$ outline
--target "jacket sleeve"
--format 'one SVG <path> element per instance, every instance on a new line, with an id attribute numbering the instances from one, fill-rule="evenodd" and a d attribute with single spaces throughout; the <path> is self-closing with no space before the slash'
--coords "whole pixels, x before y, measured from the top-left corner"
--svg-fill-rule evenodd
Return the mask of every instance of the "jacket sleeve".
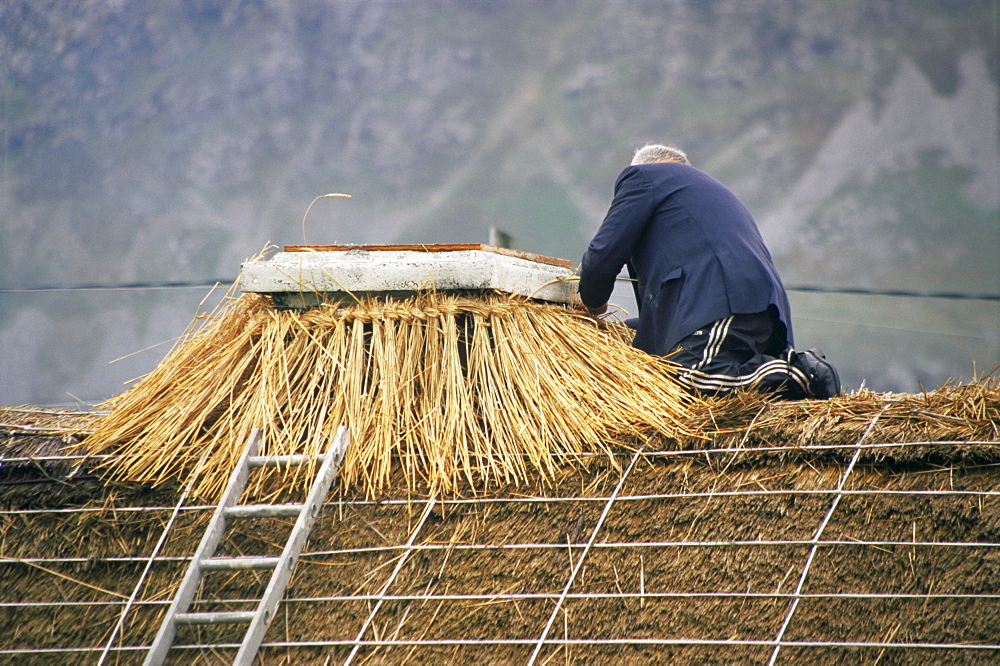
<path id="1" fill-rule="evenodd" d="M 614 198 L 607 214 L 598 231 L 592 240 L 581 262 L 579 288 L 581 300 L 589 307 L 599 307 L 607 302 L 613 290 L 615 279 L 629 258 L 641 238 L 659 203 L 647 176 L 637 166 L 630 166 L 621 173 L 616 183 Z"/>

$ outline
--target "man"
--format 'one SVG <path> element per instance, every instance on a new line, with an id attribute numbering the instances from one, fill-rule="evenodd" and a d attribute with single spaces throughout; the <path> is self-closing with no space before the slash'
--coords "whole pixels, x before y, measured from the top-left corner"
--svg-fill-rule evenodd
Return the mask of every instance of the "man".
<path id="1" fill-rule="evenodd" d="M 621 267 L 627 263 L 639 310 L 634 346 L 651 354 L 667 356 L 685 368 L 678 378 L 693 391 L 720 396 L 740 387 L 772 392 L 789 399 L 834 397 L 840 393 L 839 376 L 818 351 L 794 352 L 790 311 L 787 294 L 750 212 L 727 187 L 691 166 L 683 151 L 662 145 L 647 145 L 637 151 L 631 165 L 619 174 L 611 207 L 583 258 L 580 269 L 579 293 L 583 304 L 592 314 L 603 313 Z"/>

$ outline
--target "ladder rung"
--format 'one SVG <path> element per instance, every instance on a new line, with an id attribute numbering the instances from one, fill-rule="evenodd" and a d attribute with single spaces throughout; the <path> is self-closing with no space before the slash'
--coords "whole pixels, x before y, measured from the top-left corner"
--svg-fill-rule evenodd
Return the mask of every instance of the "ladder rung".
<path id="1" fill-rule="evenodd" d="M 176 624 L 181 625 L 200 625 L 231 624 L 248 623 L 252 621 L 256 613 L 252 611 L 231 611 L 229 612 L 214 612 L 180 613 L 176 614 L 175 619 Z"/>
<path id="2" fill-rule="evenodd" d="M 325 458 L 325 454 L 316 456 L 302 455 L 262 456 L 252 456 L 247 459 L 247 463 L 249 468 L 303 465 L 313 462 L 321 464 Z"/>
<path id="3" fill-rule="evenodd" d="M 203 571 L 235 570 L 256 569 L 274 569 L 280 558 L 276 557 L 235 557 L 231 558 L 221 557 L 215 557 L 201 560 L 199 564 Z"/>
<path id="4" fill-rule="evenodd" d="M 296 517 L 302 512 L 303 504 L 279 504 L 277 505 L 236 505 L 224 508 L 224 512 L 227 517 L 244 518 L 271 517 Z"/>

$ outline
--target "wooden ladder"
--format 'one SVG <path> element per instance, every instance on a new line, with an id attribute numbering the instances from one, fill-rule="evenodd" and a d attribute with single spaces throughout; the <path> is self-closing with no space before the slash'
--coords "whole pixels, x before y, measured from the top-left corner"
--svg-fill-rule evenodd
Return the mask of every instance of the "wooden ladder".
<path id="1" fill-rule="evenodd" d="M 178 591 L 164 618 L 144 663 L 148 666 L 163 665 L 180 625 L 249 624 L 233 664 L 248 666 L 252 663 L 290 578 L 292 572 L 349 444 L 349 436 L 345 427 L 341 425 L 328 452 L 316 457 L 301 455 L 279 456 L 259 456 L 261 433 L 259 429 L 254 430 L 188 568 Z M 188 612 L 195 597 L 205 571 L 235 571 L 248 569 L 259 570 L 272 569 L 271 578 L 255 610 L 230 612 Z M 276 517 L 298 517 L 279 557 L 214 557 L 215 553 L 223 537 L 229 518 L 250 519 Z M 301 465 L 322 460 L 304 504 L 244 505 L 237 504 L 247 484 L 251 468 Z"/>

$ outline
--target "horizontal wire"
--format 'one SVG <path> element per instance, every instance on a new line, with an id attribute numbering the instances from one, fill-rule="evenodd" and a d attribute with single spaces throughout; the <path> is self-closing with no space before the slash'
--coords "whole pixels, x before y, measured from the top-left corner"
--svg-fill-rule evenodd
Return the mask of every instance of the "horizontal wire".
<path id="1" fill-rule="evenodd" d="M 771 490 L 717 491 L 631 495 L 621 495 L 617 501 L 646 501 L 670 499 L 686 499 L 732 497 L 797 496 L 820 496 L 837 493 L 836 489 L 775 489 Z M 514 504 L 529 504 L 601 502 L 606 500 L 607 496 L 578 496 L 550 497 L 531 497 L 456 498 L 448 500 L 439 500 L 439 503 L 454 506 L 509 503 Z M 987 497 L 1000 496 L 1000 490 L 937 490 L 925 489 L 897 490 L 875 489 L 855 489 L 840 491 L 844 495 L 869 496 L 926 496 Z M 120 507 L 100 507 L 33 509 L 18 509 L 0 510 L 0 515 L 34 515 L 100 513 L 110 512 L 123 513 L 166 512 L 174 509 L 169 506 L 140 506 Z M 401 499 L 382 500 L 331 500 L 324 502 L 323 508 L 337 508 L 363 506 L 410 506 L 415 500 Z M 214 511 L 216 506 L 207 504 L 182 506 L 181 511 Z M 939 473 L 948 473 L 947 469 Z"/>
<path id="2" fill-rule="evenodd" d="M 628 638 L 584 638 L 576 639 L 551 637 L 544 640 L 545 645 L 651 645 L 693 645 L 716 646 L 728 645 L 759 646 L 773 646 L 775 642 L 768 640 L 740 639 Z M 1000 645 L 995 644 L 862 642 L 846 641 L 782 641 L 780 645 L 790 647 L 842 647 L 865 648 L 903 648 L 1000 650 Z M 370 640 L 362 641 L 361 646 L 434 646 L 467 645 L 472 646 L 484 644 L 501 645 L 532 645 L 538 642 L 536 638 L 516 639 L 420 639 Z M 272 648 L 352 645 L 353 641 L 343 640 L 323 641 L 295 641 L 263 643 L 262 647 Z M 238 648 L 239 644 L 233 644 L 232 648 Z M 204 647 L 195 645 L 191 648 Z"/>
<path id="3" fill-rule="evenodd" d="M 803 539 L 799 540 L 731 540 L 675 541 L 599 542 L 590 546 L 596 549 L 657 548 L 790 547 L 806 547 L 815 544 L 827 547 L 840 546 L 863 547 L 980 548 L 1000 548 L 1000 542 L 903 541 L 834 539 L 816 542 Z M 409 549 L 425 551 L 473 551 L 536 550 L 582 548 L 587 544 L 562 542 L 495 544 L 460 544 L 449 542 L 409 545 L 404 544 L 302 552 L 300 559 L 379 553 Z M 148 557 L 129 556 L 109 557 L 90 557 L 22 558 L 0 557 L 0 565 L 71 564 L 93 563 L 108 564 L 135 564 L 149 561 Z M 162 563 L 182 563 L 191 561 L 191 556 L 163 556 L 154 561 Z"/>
<path id="4" fill-rule="evenodd" d="M 840 319 L 814 317 L 798 314 L 793 318 L 797 321 L 807 321 L 827 323 L 848 326 L 857 326 L 869 328 L 876 328 L 937 336 L 946 336 L 970 339 L 995 341 L 1000 340 L 1000 335 L 980 335 L 950 331 L 931 330 L 922 328 L 875 323 L 871 321 L 848 321 Z"/>
<path id="5" fill-rule="evenodd" d="M 625 495 L 618 498 L 618 502 L 732 497 L 803 496 L 821 496 L 837 493 L 835 489 L 777 489 L 773 490 L 727 491 Z M 507 497 L 485 498 L 459 498 L 448 500 L 439 500 L 441 504 L 453 506 L 491 504 L 541 504 L 603 502 L 608 497 L 594 496 L 571 496 L 567 497 Z M 14 509 L 0 510 L 0 516 L 47 515 L 97 513 L 148 513 L 167 512 L 173 510 L 171 506 L 96 507 L 35 509 Z M 921 496 L 944 497 L 1000 497 L 1000 490 L 904 490 L 860 489 L 840 491 L 845 495 L 862 496 Z M 407 506 L 413 504 L 412 500 L 394 499 L 390 500 L 331 500 L 323 504 L 323 508 L 339 508 L 359 506 Z M 182 512 L 202 512 L 213 511 L 218 507 L 206 504 L 181 507 Z"/>
<path id="6" fill-rule="evenodd" d="M 760 453 L 816 451 L 847 449 L 873 450 L 889 448 L 900 448 L 922 446 L 990 445 L 1000 448 L 1000 442 L 988 440 L 933 440 L 935 441 L 890 442 L 857 445 L 851 443 L 790 446 L 732 447 L 708 449 L 666 450 L 649 451 L 644 453 L 644 457 L 671 457 L 689 455 L 706 455 L 722 453 Z M 607 453 L 591 452 L 572 455 L 594 456 L 603 456 Z"/>
<path id="7" fill-rule="evenodd" d="M 100 507 L 60 508 L 42 509 L 26 509 L 22 510 L 16 509 L 0 510 L 0 515 L 42 515 L 57 514 L 112 513 L 136 513 L 172 511 L 174 507 L 166 506 L 129 506 L 125 507 L 117 506 L 112 507 L 102 506 Z M 213 511 L 218 507 L 214 505 L 189 505 L 181 508 L 182 511 Z M 332 505 L 331 501 L 325 505 Z"/>
<path id="8" fill-rule="evenodd" d="M 838 493 L 849 495 L 920 495 L 943 496 L 1000 496 L 1000 490 L 906 490 L 862 489 L 837 491 L 836 489 L 776 489 L 772 490 L 716 491 L 630 495 L 620 495 L 617 501 L 641 501 L 670 499 L 732 497 L 751 497 L 775 495 L 828 495 Z M 568 496 L 566 497 L 508 497 L 486 498 L 458 498 L 450 500 L 441 500 L 442 504 L 456 505 L 475 504 L 510 503 L 600 502 L 608 498 L 600 496 Z M 404 498 L 395 500 L 363 500 L 342 502 L 336 501 L 328 502 L 325 506 L 375 505 L 380 506 L 413 504 Z M 948 469 L 940 472 L 947 473 Z"/>
<path id="9" fill-rule="evenodd" d="M 858 445 L 849 443 L 836 444 L 766 446 L 746 446 L 690 449 L 670 449 L 646 451 L 641 454 L 644 458 L 648 458 L 735 453 L 760 453 L 817 451 L 859 448 L 863 450 L 906 447 L 929 446 L 982 445 L 995 446 L 1000 450 L 1000 441 L 994 440 L 922 440 L 924 441 L 888 442 Z M 140 452 L 127 455 L 107 454 L 78 454 L 43 456 L 36 457 L 24 456 L 13 458 L 0 457 L 0 463 L 30 463 L 39 461 L 54 462 L 77 460 L 84 458 L 95 460 L 139 458 L 143 456 Z M 601 451 L 550 454 L 550 457 L 565 459 L 584 457 L 631 456 L 634 452 L 628 451 L 605 452 Z"/>
<path id="10" fill-rule="evenodd" d="M 976 293 L 949 291 L 927 291 L 888 289 L 879 289 L 840 287 L 827 287 L 815 285 L 793 285 L 786 287 L 786 291 L 793 291 L 809 293 L 837 294 L 852 295 L 901 297 L 914 298 L 928 298 L 948 300 L 975 300 L 1000 301 L 1000 294 Z"/>
<path id="11" fill-rule="evenodd" d="M 92 415 L 96 412 L 90 411 L 76 411 L 40 409 L 36 407 L 1 407 L 0 411 L 5 412 L 16 412 L 32 414 L 38 414 L 44 416 L 60 416 L 83 415 Z"/>
<path id="12" fill-rule="evenodd" d="M 115 284 L 49 285 L 37 285 L 22 287 L 0 287 L 0 293 L 26 293 L 49 292 L 94 291 L 162 290 L 203 288 L 212 287 L 222 284 L 233 284 L 236 280 L 232 278 L 197 281 L 149 282 L 139 282 Z"/>
<path id="13" fill-rule="evenodd" d="M 620 496 L 618 501 L 646 501 L 666 499 L 685 499 L 731 497 L 794 496 L 829 495 L 839 491 L 831 489 L 781 489 L 718 491 L 675 493 L 662 493 Z M 462 498 L 440 499 L 439 503 L 454 506 L 508 503 L 512 504 L 602 502 L 608 497 L 598 496 L 530 496 Z M 96 507 L 80 507 L 33 509 L 0 509 L 0 515 L 33 515 L 103 513 L 112 510 L 117 513 L 135 513 L 172 511 L 174 506 L 117 506 L 112 508 L 100 506 Z M 1000 496 L 1000 490 L 911 489 L 901 490 L 872 488 L 868 489 L 850 489 L 841 491 L 844 495 L 927 496 L 987 497 Z M 338 499 L 325 501 L 322 507 L 337 508 L 360 506 L 410 506 L 415 500 L 405 499 L 349 500 Z M 180 507 L 184 511 L 207 511 L 216 509 L 215 505 L 202 504 Z M 954 470 L 946 468 L 933 472 L 941 474 L 949 473 Z M 976 466 L 962 470 L 977 469 L 981 466 Z"/>
<path id="14" fill-rule="evenodd" d="M 771 646 L 775 642 L 767 640 L 741 639 L 629 638 L 581 638 L 577 639 L 550 637 L 545 639 L 544 643 L 550 645 L 724 645 Z M 932 643 L 906 643 L 838 641 L 782 641 L 782 646 L 795 647 L 917 648 L 944 649 L 980 649 L 999 650 L 1000 645 L 994 644 Z M 421 639 L 369 640 L 360 642 L 362 646 L 392 646 L 477 645 L 481 644 L 514 645 L 536 644 L 537 639 L 518 639 Z M 277 648 L 302 646 L 349 645 L 354 643 L 348 640 L 330 640 L 328 641 L 295 641 L 264 643 L 262 647 Z M 203 646 L 190 646 L 196 648 Z M 234 644 L 234 648 L 240 645 Z"/>
<path id="15" fill-rule="evenodd" d="M 424 647 L 505 645 L 512 646 L 533 646 L 538 642 L 537 638 L 479 638 L 475 639 L 394 639 L 353 641 L 349 639 L 335 640 L 310 640 L 261 643 L 261 649 L 282 649 L 304 647 L 349 647 L 357 644 L 363 647 Z M 746 639 L 629 638 L 565 638 L 551 637 L 545 639 L 544 645 L 585 646 L 730 646 L 773 647 L 776 643 L 770 640 Z M 1000 645 L 984 643 L 947 643 L 836 641 L 783 641 L 777 645 L 792 648 L 838 648 L 965 650 L 1000 650 Z M 0 655 L 57 654 L 71 654 L 88 653 L 104 650 L 100 647 L 39 648 L 0 648 Z M 188 644 L 171 646 L 174 650 L 203 650 L 207 648 L 226 650 L 235 650 L 242 646 L 238 643 L 218 643 L 210 645 Z M 111 652 L 124 652 L 145 651 L 149 649 L 148 645 L 112 647 Z"/>
<path id="16" fill-rule="evenodd" d="M 804 445 L 762 446 L 746 446 L 691 449 L 671 449 L 644 451 L 641 455 L 646 458 L 655 457 L 716 454 L 723 453 L 790 452 L 845 449 L 874 449 L 919 446 L 990 445 L 1000 447 L 1000 440 L 971 440 L 931 440 L 887 442 L 857 445 L 852 443 Z M 32 462 L 43 459 L 52 461 L 78 459 L 85 456 L 72 454 L 64 456 L 5 458 L 0 457 L 0 462 Z M 563 459 L 570 459 L 576 457 L 607 457 L 609 452 L 587 451 L 589 452 L 554 453 L 549 456 Z M 142 457 L 140 453 L 127 455 L 107 454 L 96 454 L 88 457 L 95 459 Z M 609 455 L 630 456 L 635 452 L 629 451 L 617 451 Z"/>
<path id="17" fill-rule="evenodd" d="M 594 549 L 648 548 L 710 548 L 733 547 L 807 547 L 815 543 L 821 546 L 911 547 L 986 548 L 1000 548 L 1000 542 L 944 542 L 922 541 L 871 541 L 836 539 L 816 542 L 804 540 L 733 540 L 602 542 L 592 544 Z M 429 551 L 440 550 L 482 550 L 486 551 L 583 548 L 586 544 L 578 542 L 572 543 L 563 542 L 500 544 L 456 544 L 450 543 L 412 545 L 412 549 Z M 322 551 L 303 552 L 300 558 L 361 554 L 399 550 L 404 545 L 392 545 Z"/>
<path id="18" fill-rule="evenodd" d="M 7 423 L 0 423 L 0 432 L 17 435 L 19 434 L 28 435 L 40 434 L 55 437 L 62 435 L 64 431 L 57 428 L 42 426 L 35 426 Z M 83 434 L 81 433 L 73 433 L 76 434 Z"/>
<path id="19" fill-rule="evenodd" d="M 83 460 L 90 460 L 101 461 L 118 457 L 113 454 L 69 454 L 67 455 L 29 456 L 11 457 L 4 457 L 0 454 L 0 465 L 7 464 L 21 464 L 43 462 L 67 462 Z"/>
<path id="20" fill-rule="evenodd" d="M 793 592 L 710 592 L 646 592 L 568 593 L 565 598 L 573 600 L 618 600 L 645 599 L 649 600 L 679 598 L 784 599 L 796 596 Z M 924 601 L 929 600 L 1000 600 L 1000 594 L 990 593 L 977 594 L 965 593 L 887 593 L 843 592 L 839 593 L 805 593 L 797 595 L 801 599 L 856 599 Z M 545 600 L 557 598 L 560 593 L 456 594 L 436 594 L 384 595 L 385 601 L 476 601 L 480 602 Z M 126 600 L 110 600 L 106 601 L 38 601 L 0 602 L 0 608 L 69 607 L 119 607 L 125 605 Z M 305 604 L 335 602 L 369 602 L 383 597 L 374 594 L 282 598 L 281 604 L 300 603 Z M 241 605 L 258 604 L 260 600 L 247 598 L 201 600 L 193 604 Z M 134 601 L 132 605 L 149 607 L 170 605 L 171 599 Z"/>
<path id="21" fill-rule="evenodd" d="M 159 282 L 137 282 L 113 284 L 35 285 L 20 287 L 0 287 L 0 293 L 16 293 L 82 291 L 147 290 L 166 289 L 183 289 L 212 287 L 221 284 L 234 284 L 238 278 L 228 277 L 202 280 Z M 975 300 L 1000 301 L 1000 294 L 954 291 L 887 289 L 852 287 L 831 287 L 819 285 L 791 285 L 785 287 L 787 291 L 794 291 L 808 293 L 837 294 L 859 296 L 879 296 L 952 300 Z"/>
<path id="22" fill-rule="evenodd" d="M 646 458 L 660 458 L 740 453 L 745 454 L 789 452 L 828 451 L 843 449 L 853 449 L 871 450 L 925 446 L 946 446 L 953 447 L 959 445 L 1000 446 L 1000 442 L 987 440 L 927 440 L 908 442 L 890 442 L 860 445 L 844 444 L 829 444 L 789 446 L 732 447 L 649 451 L 642 454 Z M 25 464 L 41 462 L 68 462 L 87 458 L 100 462 L 115 458 L 127 458 L 110 454 L 100 454 L 88 456 L 84 454 L 73 455 L 0 458 L 0 468 L 5 464 Z M 571 454 L 551 454 L 560 459 L 573 458 L 604 457 L 610 455 L 606 452 L 579 452 Z M 631 455 L 631 452 L 612 452 L 617 456 Z M 445 502 L 463 502 L 472 500 L 441 500 Z M 381 503 L 398 502 L 407 502 L 409 500 L 382 501 Z M 984 467 L 994 465 L 990 463 L 978 467 Z M 369 503 L 380 504 L 378 500 Z M 53 478 L 53 482 L 62 480 Z M 486 498 L 481 501 L 492 501 Z M 74 509 L 79 512 L 84 509 Z"/>
<path id="23" fill-rule="evenodd" d="M 32 435 L 36 433 L 53 437 L 58 437 L 60 434 L 56 432 L 50 427 L 43 427 L 23 425 L 4 423 L 0 423 L 0 432 L 5 432 L 11 434 L 17 434 Z"/>

